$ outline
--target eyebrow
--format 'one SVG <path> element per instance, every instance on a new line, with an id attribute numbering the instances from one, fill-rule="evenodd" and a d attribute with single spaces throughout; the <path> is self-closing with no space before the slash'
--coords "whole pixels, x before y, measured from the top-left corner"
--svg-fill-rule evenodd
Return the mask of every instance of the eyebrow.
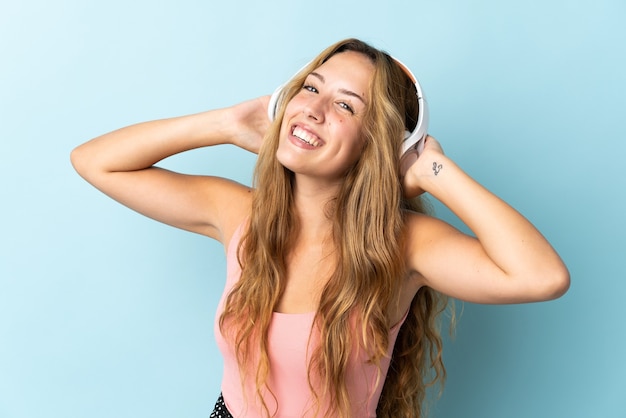
<path id="1" fill-rule="evenodd" d="M 350 90 L 344 89 L 343 88 L 339 89 L 339 93 L 345 94 L 349 96 L 354 97 L 361 101 L 366 106 L 366 102 L 363 97 L 362 97 L 358 94 Z M 316 72 L 311 72 L 309 75 L 313 76 L 317 78 L 322 82 L 325 83 L 325 79 L 324 76 Z"/>

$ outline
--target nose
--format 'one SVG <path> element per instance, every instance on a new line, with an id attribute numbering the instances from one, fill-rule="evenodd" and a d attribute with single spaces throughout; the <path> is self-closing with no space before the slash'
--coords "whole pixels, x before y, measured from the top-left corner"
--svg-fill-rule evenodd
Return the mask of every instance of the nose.
<path id="1" fill-rule="evenodd" d="M 321 97 L 312 97 L 306 104 L 303 109 L 303 112 L 307 118 L 311 119 L 317 122 L 323 122 L 324 118 L 325 110 L 325 103 Z"/>

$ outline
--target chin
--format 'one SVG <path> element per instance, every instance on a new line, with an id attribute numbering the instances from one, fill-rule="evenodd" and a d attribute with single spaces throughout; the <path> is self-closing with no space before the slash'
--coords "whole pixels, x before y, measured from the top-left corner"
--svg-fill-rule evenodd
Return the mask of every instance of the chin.
<path id="1" fill-rule="evenodd" d="M 294 161 L 294 156 L 290 154 L 287 150 L 283 149 L 279 146 L 276 152 L 275 157 L 278 162 L 284 167 L 289 170 L 294 172 L 297 171 L 297 167 L 298 165 L 296 161 Z"/>

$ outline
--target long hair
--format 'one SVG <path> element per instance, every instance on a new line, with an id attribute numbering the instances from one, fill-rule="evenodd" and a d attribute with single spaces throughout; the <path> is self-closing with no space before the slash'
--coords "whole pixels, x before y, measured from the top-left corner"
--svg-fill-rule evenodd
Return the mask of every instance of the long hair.
<path id="1" fill-rule="evenodd" d="M 333 227 L 333 244 L 337 255 L 333 273 L 322 291 L 312 331 L 319 334 L 319 343 L 312 350 L 308 368 L 310 389 L 316 398 L 319 412 L 321 398 L 327 406 L 324 416 L 350 417 L 350 401 L 345 379 L 350 356 L 356 344 L 364 349 L 371 363 L 379 367 L 379 379 L 386 379 L 378 408 L 379 417 L 419 417 L 426 386 L 433 380 L 443 381 L 445 371 L 441 357 L 441 339 L 435 319 L 446 304 L 445 298 L 428 288 L 421 289 L 413 300 L 410 313 L 400 330 L 387 377 L 380 372 L 380 362 L 388 352 L 390 323 L 388 311 L 398 303 L 401 286 L 407 274 L 404 256 L 404 232 L 405 218 L 410 210 L 425 211 L 420 200 L 408 201 L 403 197 L 399 173 L 399 151 L 404 130 L 412 130 L 418 118 L 414 84 L 390 56 L 357 39 L 346 39 L 326 49 L 294 78 L 287 86 L 274 123 L 270 127 L 258 156 L 254 179 L 255 192 L 247 231 L 242 238 L 238 252 L 242 271 L 241 277 L 228 296 L 220 320 L 220 331 L 232 338 L 243 379 L 254 378 L 257 394 L 268 416 L 273 415 L 261 394 L 273 393 L 267 383 L 270 372 L 267 335 L 273 312 L 285 288 L 286 261 L 298 224 L 293 202 L 293 173 L 280 164 L 275 157 L 281 123 L 287 102 L 298 92 L 308 74 L 334 55 L 346 51 L 355 51 L 367 55 L 375 68 L 363 127 L 364 147 L 359 159 L 348 171 L 337 195 L 326 208 Z"/>

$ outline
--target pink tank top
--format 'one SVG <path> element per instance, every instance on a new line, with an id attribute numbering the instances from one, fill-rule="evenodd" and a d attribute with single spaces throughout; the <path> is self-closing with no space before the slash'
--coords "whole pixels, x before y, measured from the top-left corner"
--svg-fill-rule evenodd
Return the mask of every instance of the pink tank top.
<path id="1" fill-rule="evenodd" d="M 269 349 L 270 373 L 268 384 L 276 398 L 275 400 L 270 393 L 264 394 L 264 400 L 276 418 L 310 418 L 315 416 L 315 400 L 309 388 L 308 371 L 310 344 L 317 344 L 314 338 L 309 339 L 315 313 L 287 314 L 274 312 L 269 331 Z M 253 377 L 247 379 L 242 388 L 238 364 L 234 348 L 226 341 L 219 328 L 219 318 L 222 312 L 226 297 L 240 276 L 241 272 L 236 253 L 243 231 L 243 224 L 235 232 L 227 249 L 227 281 L 217 311 L 214 328 L 217 344 L 223 356 L 224 364 L 224 371 L 221 389 L 227 407 L 234 417 L 259 418 L 264 417 L 264 411 L 257 397 Z M 351 355 L 351 364 L 347 373 L 347 385 L 352 406 L 352 417 L 376 417 L 376 409 L 389 365 L 391 354 L 400 328 L 406 317 L 406 313 L 404 318 L 390 330 L 388 354 L 381 362 L 383 377 L 377 382 L 378 369 L 367 362 L 368 356 L 361 350 Z M 321 399 L 319 417 L 325 410 L 325 405 Z"/>

